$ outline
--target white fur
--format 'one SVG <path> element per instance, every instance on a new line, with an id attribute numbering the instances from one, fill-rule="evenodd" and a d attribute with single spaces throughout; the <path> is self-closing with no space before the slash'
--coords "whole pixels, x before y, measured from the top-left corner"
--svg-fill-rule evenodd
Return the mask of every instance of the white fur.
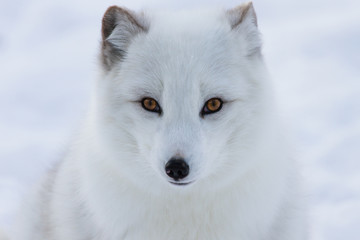
<path id="1" fill-rule="evenodd" d="M 126 57 L 102 73 L 98 80 L 90 114 L 82 130 L 67 156 L 51 175 L 34 206 L 36 210 L 30 217 L 21 239 L 74 240 L 138 240 L 142 239 L 153 240 L 213 240 L 296 240 L 305 239 L 305 233 L 302 209 L 297 180 L 297 168 L 288 151 L 272 105 L 271 89 L 260 51 L 261 43 L 252 6 L 249 13 L 238 26 L 232 25 L 240 15 L 223 11 L 213 11 L 144 15 L 136 16 L 149 24 L 149 30 L 135 35 L 126 50 Z M 186 180 L 194 183 L 184 186 L 171 185 L 164 169 L 166 162 L 175 154 L 185 158 L 190 167 L 190 173 Z M 212 97 L 220 97 L 226 102 L 219 112 L 203 117 L 199 114 L 205 102 Z M 139 102 L 144 97 L 151 97 L 157 100 L 163 109 L 163 115 L 145 111 Z M 117 28 L 107 40 L 116 45 L 116 39 L 122 39 Z"/>

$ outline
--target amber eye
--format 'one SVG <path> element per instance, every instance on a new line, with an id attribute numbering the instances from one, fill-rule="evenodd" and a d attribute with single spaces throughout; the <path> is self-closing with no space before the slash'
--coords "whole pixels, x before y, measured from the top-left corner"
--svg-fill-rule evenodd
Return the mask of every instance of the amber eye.
<path id="1" fill-rule="evenodd" d="M 202 115 L 204 115 L 214 113 L 219 111 L 222 107 L 223 102 L 222 101 L 220 98 L 210 98 L 205 104 L 202 110 Z"/>
<path id="2" fill-rule="evenodd" d="M 141 104 L 142 102 L 142 106 L 145 110 L 153 112 L 161 113 L 161 109 L 159 105 L 155 99 L 151 98 L 144 98 L 143 100 L 142 98 Z"/>

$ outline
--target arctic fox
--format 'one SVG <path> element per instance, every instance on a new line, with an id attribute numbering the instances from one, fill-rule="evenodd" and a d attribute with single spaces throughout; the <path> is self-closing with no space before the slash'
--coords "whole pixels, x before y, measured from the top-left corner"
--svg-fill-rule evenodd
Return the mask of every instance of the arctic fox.
<path id="1" fill-rule="evenodd" d="M 107 9 L 102 22 L 102 41 L 100 57 L 101 74 L 97 82 L 90 113 L 83 127 L 64 160 L 60 162 L 48 177 L 24 219 L 26 227 L 20 231 L 22 240 L 238 240 L 305 240 L 306 236 L 301 197 L 298 185 L 298 170 L 284 142 L 273 105 L 271 89 L 261 52 L 261 40 L 252 3 L 247 3 L 230 10 L 209 10 L 197 12 L 141 13 L 114 6 Z"/>

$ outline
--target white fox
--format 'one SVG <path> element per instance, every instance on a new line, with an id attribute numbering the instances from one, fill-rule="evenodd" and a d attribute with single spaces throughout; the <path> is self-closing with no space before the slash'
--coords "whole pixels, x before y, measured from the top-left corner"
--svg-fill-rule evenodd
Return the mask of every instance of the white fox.
<path id="1" fill-rule="evenodd" d="M 149 13 L 139 13 L 114 6 L 109 8 L 104 15 L 102 26 L 102 45 L 100 57 L 101 74 L 97 82 L 90 113 L 82 129 L 67 155 L 50 174 L 23 218 L 25 227 L 20 230 L 22 240 L 230 240 L 306 240 L 306 231 L 301 196 L 298 185 L 298 170 L 284 142 L 273 105 L 272 93 L 261 53 L 261 44 L 255 12 L 251 2 L 230 10 L 209 10 L 197 12 Z"/>

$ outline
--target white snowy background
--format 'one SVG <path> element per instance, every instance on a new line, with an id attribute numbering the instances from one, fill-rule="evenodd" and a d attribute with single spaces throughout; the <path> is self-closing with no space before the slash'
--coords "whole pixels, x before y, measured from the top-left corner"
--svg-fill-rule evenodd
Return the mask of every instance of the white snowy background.
<path id="1" fill-rule="evenodd" d="M 258 17 L 259 27 L 263 34 L 265 56 L 274 84 L 283 118 L 292 133 L 297 157 L 301 164 L 308 195 L 311 240 L 360 240 L 360 1 L 354 0 L 331 1 L 321 0 L 286 1 L 282 0 L 253 0 Z M 218 6 L 229 8 L 238 5 L 241 1 L 201 0 L 156 0 L 150 1 L 140 0 L 116 1 L 100 0 L 96 1 L 74 0 L 0 0 L 0 229 L 6 233 L 13 227 L 15 215 L 23 198 L 30 187 L 36 183 L 51 164 L 61 158 L 74 131 L 80 123 L 86 112 L 91 86 L 95 76 L 100 37 L 101 18 L 107 7 L 114 4 L 136 9 L 179 9 Z"/>

